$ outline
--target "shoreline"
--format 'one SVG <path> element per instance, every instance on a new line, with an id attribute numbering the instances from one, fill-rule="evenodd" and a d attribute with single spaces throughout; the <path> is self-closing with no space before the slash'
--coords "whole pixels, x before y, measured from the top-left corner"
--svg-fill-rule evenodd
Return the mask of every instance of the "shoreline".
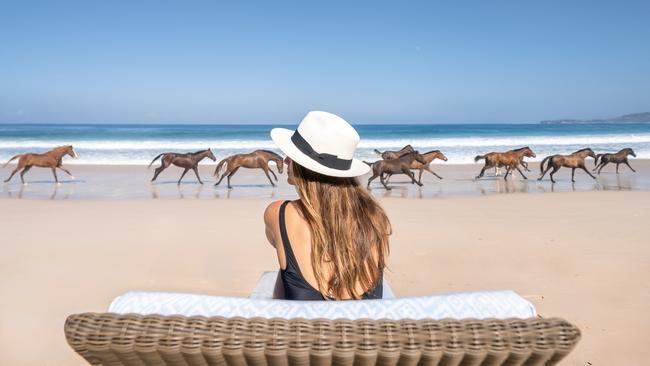
<path id="1" fill-rule="evenodd" d="M 277 187 L 272 187 L 261 170 L 240 169 L 232 179 L 233 189 L 227 189 L 225 179 L 219 186 L 213 187 L 215 180 L 212 174 L 215 164 L 199 164 L 199 171 L 205 184 L 199 184 L 192 171 L 188 173 L 179 187 L 176 182 L 182 172 L 180 168 L 172 167 L 165 170 L 155 184 L 149 183 L 155 167 L 147 169 L 147 165 L 68 165 L 69 169 L 76 178 L 72 180 L 60 170 L 58 174 L 61 184 L 57 186 L 49 169 L 32 169 L 25 177 L 28 185 L 22 185 L 17 174 L 10 183 L 0 183 L 0 199 L 104 200 L 159 199 L 252 199 L 256 198 L 285 199 L 297 197 L 294 188 L 286 183 L 286 171 L 279 175 L 275 166 L 270 167 L 278 176 Z M 556 175 L 557 184 L 551 183 L 547 175 L 542 181 L 536 181 L 539 174 L 539 163 L 533 162 L 529 163 L 530 172 L 524 172 L 529 179 L 525 180 L 516 172 L 506 182 L 502 177 L 495 177 L 493 169 L 486 171 L 486 175 L 478 181 L 474 179 L 484 164 L 447 164 L 436 160 L 430 167 L 444 179 L 440 180 L 425 171 L 422 178 L 423 187 L 412 184 L 405 175 L 397 175 L 391 178 L 389 185 L 393 189 L 388 191 L 381 185 L 378 178 L 371 183 L 372 196 L 414 199 L 428 199 L 499 194 L 621 190 L 626 191 L 650 191 L 650 159 L 634 159 L 630 163 L 638 173 L 632 173 L 627 166 L 620 166 L 620 174 L 614 174 L 615 166 L 610 164 L 594 181 L 582 171 L 576 171 L 576 183 L 570 182 L 571 168 L 562 168 Z M 0 171 L 0 175 L 4 180 L 16 165 L 10 165 Z M 364 187 L 370 175 L 365 175 L 359 178 Z M 414 171 L 417 180 L 418 171 Z"/>

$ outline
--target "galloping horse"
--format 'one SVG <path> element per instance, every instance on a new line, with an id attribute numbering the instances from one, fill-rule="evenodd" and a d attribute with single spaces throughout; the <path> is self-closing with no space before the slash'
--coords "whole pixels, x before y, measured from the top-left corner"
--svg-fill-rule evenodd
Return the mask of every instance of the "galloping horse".
<path id="1" fill-rule="evenodd" d="M 409 144 L 397 151 L 384 151 L 383 153 L 376 149 L 374 149 L 375 153 L 381 155 L 382 159 L 386 160 L 391 159 L 396 159 L 408 153 L 414 152 L 415 151 L 413 147 Z"/>
<path id="2" fill-rule="evenodd" d="M 636 156 L 635 152 L 630 148 L 625 148 L 614 154 L 609 153 L 603 154 L 597 154 L 595 160 L 595 165 L 597 166 L 593 169 L 594 173 L 597 169 L 598 175 L 603 168 L 603 167 L 609 163 L 616 163 L 616 173 L 619 174 L 619 164 L 623 163 L 627 165 L 633 172 L 637 172 L 628 164 L 628 155 Z M 597 162 L 600 160 L 600 163 Z"/>
<path id="3" fill-rule="evenodd" d="M 5 167 L 12 161 L 17 158 L 20 158 L 16 167 L 9 177 L 4 182 L 9 182 L 16 173 L 21 169 L 23 169 L 20 174 L 21 182 L 25 185 L 24 174 L 31 169 L 32 166 L 50 168 L 54 176 L 56 183 L 59 183 L 56 171 L 56 167 L 67 173 L 73 180 L 74 178 L 70 172 L 62 166 L 62 159 L 66 154 L 76 159 L 78 156 L 71 145 L 67 145 L 57 147 L 43 154 L 38 154 L 30 153 L 15 155 L 5 163 L 3 167 Z"/>
<path id="4" fill-rule="evenodd" d="M 203 184 L 198 173 L 198 163 L 206 157 L 216 162 L 216 158 L 210 149 L 202 150 L 192 153 L 176 153 L 172 152 L 162 153 L 155 157 L 149 165 L 149 167 L 158 159 L 162 157 L 161 162 L 161 166 L 155 169 L 155 172 L 151 182 L 155 181 L 159 174 L 171 165 L 174 165 L 185 169 L 176 183 L 180 185 L 181 181 L 186 173 L 191 169 L 193 170 L 200 184 Z"/>
<path id="5" fill-rule="evenodd" d="M 241 167 L 252 169 L 258 168 L 263 170 L 273 187 L 276 187 L 269 174 L 270 171 L 277 182 L 278 179 L 274 172 L 268 168 L 269 161 L 275 161 L 280 175 L 283 171 L 283 158 L 274 152 L 267 150 L 257 150 L 250 153 L 233 155 L 222 160 L 218 164 L 213 175 L 218 176 L 219 173 L 223 165 L 226 164 L 226 170 L 214 186 L 218 185 L 227 175 L 228 188 L 232 188 L 230 182 L 231 178 L 237 171 Z"/>
<path id="6" fill-rule="evenodd" d="M 371 181 L 380 176 L 380 181 L 387 190 L 391 190 L 384 180 L 384 174 L 390 174 L 388 175 L 404 173 L 411 178 L 412 182 L 422 186 L 422 183 L 415 180 L 414 175 L 415 175 L 410 169 L 412 163 L 416 161 L 422 164 L 426 163 L 424 157 L 416 151 L 413 151 L 395 159 L 389 159 L 379 160 L 373 163 L 365 162 L 372 167 L 373 174 L 369 179 L 367 185 L 369 189 Z"/>
<path id="7" fill-rule="evenodd" d="M 524 169 L 525 171 L 530 172 L 532 171 L 528 168 L 528 163 L 523 160 L 524 156 L 522 156 L 520 160 L 520 164 Z M 500 176 L 500 168 L 503 166 L 499 165 L 495 167 L 495 176 Z M 512 149 L 514 150 L 509 150 L 509 152 L 515 151 L 520 149 Z"/>
<path id="8" fill-rule="evenodd" d="M 503 176 L 505 180 L 514 168 L 522 175 L 523 179 L 528 179 L 519 168 L 523 157 L 536 157 L 535 153 L 528 147 L 523 147 L 518 149 L 512 150 L 505 152 L 493 152 L 483 155 L 477 155 L 474 159 L 476 163 L 480 160 L 485 159 L 485 164 L 476 178 L 477 179 L 481 178 L 484 174 L 485 170 L 495 167 L 507 167 L 506 174 Z"/>
<path id="9" fill-rule="evenodd" d="M 537 179 L 541 181 L 544 176 L 552 167 L 554 169 L 550 174 L 550 178 L 553 183 L 556 183 L 552 176 L 562 167 L 572 168 L 572 182 L 575 182 L 574 175 L 577 168 L 583 169 L 591 178 L 596 179 L 585 167 L 585 159 L 589 156 L 595 158 L 597 157 L 591 148 L 585 148 L 568 155 L 562 155 L 558 154 L 545 157 L 540 164 L 541 176 Z M 544 169 L 544 164 L 548 161 L 547 169 Z"/>
<path id="10" fill-rule="evenodd" d="M 419 170 L 419 175 L 418 182 L 421 183 L 421 179 L 424 171 L 428 171 L 439 179 L 442 179 L 442 177 L 435 173 L 430 167 L 430 165 L 436 158 L 444 161 L 448 160 L 446 156 L 439 150 L 434 150 L 421 154 L 425 161 L 425 163 L 421 163 L 416 160 L 411 161 L 410 169 L 415 169 Z M 386 185 L 393 174 L 388 174 L 387 178 L 385 180 Z"/>

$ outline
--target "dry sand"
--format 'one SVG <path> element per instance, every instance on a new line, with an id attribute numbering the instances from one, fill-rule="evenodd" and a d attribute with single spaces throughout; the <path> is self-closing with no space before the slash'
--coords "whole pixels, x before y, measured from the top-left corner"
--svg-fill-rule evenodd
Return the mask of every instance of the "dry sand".
<path id="1" fill-rule="evenodd" d="M 495 289 L 513 289 L 533 302 L 542 316 L 560 316 L 580 326 L 584 337 L 567 361 L 567 365 L 641 365 L 650 363 L 647 332 L 650 327 L 650 253 L 647 224 L 650 218 L 650 192 L 571 192 L 567 193 L 499 195 L 432 200 L 380 199 L 394 225 L 388 278 L 398 296 Z M 164 200 L 70 201 L 18 200 L 0 200 L 0 365 L 72 365 L 84 363 L 67 345 L 62 331 L 66 316 L 76 312 L 105 311 L 114 297 L 128 290 L 154 290 L 247 296 L 262 271 L 274 269 L 277 265 L 272 248 L 265 241 L 261 214 L 271 199 L 221 200 Z"/>

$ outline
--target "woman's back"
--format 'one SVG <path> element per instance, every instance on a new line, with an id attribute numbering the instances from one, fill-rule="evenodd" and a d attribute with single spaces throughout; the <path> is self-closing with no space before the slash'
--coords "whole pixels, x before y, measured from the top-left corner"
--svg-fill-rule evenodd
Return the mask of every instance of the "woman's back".
<path id="1" fill-rule="evenodd" d="M 281 246 L 278 242 L 278 257 L 281 267 L 280 272 L 284 288 L 285 298 L 292 300 L 322 300 L 326 298 L 317 290 L 317 282 L 311 262 L 311 236 L 308 225 L 290 201 L 283 201 L 280 206 L 278 212 L 278 224 Z M 361 299 L 382 299 L 382 275 L 371 289 L 364 289 L 358 282 L 354 289 L 363 294 Z M 321 263 L 326 279 L 331 275 L 331 269 L 328 269 L 328 262 Z"/>

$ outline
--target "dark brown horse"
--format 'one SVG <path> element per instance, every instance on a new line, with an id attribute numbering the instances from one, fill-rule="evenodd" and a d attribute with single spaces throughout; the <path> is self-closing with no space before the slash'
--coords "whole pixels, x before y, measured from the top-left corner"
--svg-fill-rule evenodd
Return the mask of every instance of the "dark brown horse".
<path id="1" fill-rule="evenodd" d="M 635 152 L 630 148 L 625 148 L 613 154 L 609 153 L 601 154 L 596 154 L 595 163 L 596 166 L 593 170 L 595 173 L 596 169 L 599 175 L 604 166 L 610 163 L 616 163 L 616 173 L 619 174 L 619 165 L 623 163 L 627 165 L 633 172 L 637 172 L 628 164 L 628 155 L 636 156 Z M 600 163 L 598 162 L 600 159 Z"/>
<path id="2" fill-rule="evenodd" d="M 396 159 L 408 153 L 413 152 L 415 151 L 413 147 L 409 144 L 397 151 L 384 151 L 383 153 L 376 149 L 374 149 L 375 153 L 381 155 L 382 159 L 386 160 L 391 159 Z"/>
<path id="3" fill-rule="evenodd" d="M 216 162 L 216 158 L 210 149 L 205 150 L 201 150 L 193 153 L 176 153 L 172 152 L 162 153 L 155 157 L 149 165 L 149 167 L 157 160 L 162 157 L 161 162 L 161 166 L 155 169 L 155 173 L 150 182 L 154 182 L 160 173 L 170 166 L 174 165 L 185 169 L 176 183 L 180 185 L 181 181 L 186 173 L 191 169 L 193 170 L 200 184 L 203 184 L 198 172 L 198 163 L 206 157 Z"/>
<path id="4" fill-rule="evenodd" d="M 476 163 L 480 160 L 485 159 L 485 164 L 478 176 L 477 174 L 476 179 L 483 177 L 485 170 L 497 167 L 506 167 L 507 169 L 503 179 L 507 179 L 508 175 L 515 169 L 519 172 L 524 179 L 528 179 L 519 168 L 523 157 L 536 157 L 535 153 L 528 147 L 523 147 L 521 148 L 504 152 L 493 152 L 483 155 L 477 155 L 474 159 Z"/>
<path id="5" fill-rule="evenodd" d="M 275 161 L 280 175 L 283 171 L 283 158 L 276 153 L 268 150 L 257 150 L 250 153 L 244 154 L 237 154 L 226 158 L 219 162 L 214 172 L 217 177 L 223 165 L 226 164 L 226 170 L 214 186 L 220 184 L 224 177 L 227 177 L 228 188 L 232 188 L 230 182 L 231 178 L 237 171 L 241 167 L 252 169 L 262 169 L 273 186 L 275 185 L 268 173 L 270 172 L 277 182 L 278 179 L 274 172 L 268 166 L 269 161 Z"/>
<path id="6" fill-rule="evenodd" d="M 541 176 L 537 179 L 541 181 L 545 174 L 552 168 L 554 169 L 550 174 L 550 178 L 553 183 L 556 183 L 552 176 L 562 167 L 567 167 L 572 169 L 572 182 L 575 182 L 575 170 L 579 168 L 585 171 L 591 178 L 596 179 L 585 167 L 585 161 L 586 157 L 590 157 L 597 158 L 591 148 L 585 148 L 568 155 L 562 155 L 558 154 L 545 157 L 540 164 Z M 544 168 L 544 164 L 548 161 L 546 168 Z"/>
<path id="7" fill-rule="evenodd" d="M 412 182 L 421 186 L 423 185 L 414 178 L 415 174 L 410 169 L 412 163 L 415 161 L 425 165 L 425 160 L 423 156 L 416 151 L 407 153 L 396 159 L 389 159 L 379 160 L 373 163 L 365 162 L 372 167 L 373 174 L 369 179 L 367 185 L 369 189 L 371 181 L 380 176 L 380 181 L 387 191 L 392 189 L 387 185 L 384 179 L 385 175 L 401 174 L 405 174 L 411 178 Z"/>
<path id="8" fill-rule="evenodd" d="M 416 160 L 411 161 L 410 169 L 419 170 L 419 175 L 418 182 L 421 183 L 421 179 L 424 171 L 428 171 L 439 179 L 443 178 L 437 174 L 430 168 L 430 164 L 436 159 L 447 161 L 447 157 L 439 150 L 434 150 L 421 154 L 423 156 L 425 163 L 421 163 Z M 388 174 L 385 180 L 386 185 L 392 175 L 392 174 Z"/>
<path id="9" fill-rule="evenodd" d="M 9 177 L 3 182 L 9 182 L 16 173 L 21 169 L 23 169 L 20 174 L 21 182 L 25 185 L 24 174 L 31 169 L 32 166 L 50 168 L 55 179 L 55 182 L 59 184 L 56 172 L 56 167 L 67 173 L 73 180 L 74 178 L 70 172 L 62 166 L 62 160 L 65 155 L 68 155 L 76 159 L 78 156 L 71 145 L 66 145 L 57 147 L 47 152 L 42 154 L 27 153 L 13 156 L 3 167 L 5 167 L 12 161 L 17 158 L 19 158 L 18 164 Z"/>

